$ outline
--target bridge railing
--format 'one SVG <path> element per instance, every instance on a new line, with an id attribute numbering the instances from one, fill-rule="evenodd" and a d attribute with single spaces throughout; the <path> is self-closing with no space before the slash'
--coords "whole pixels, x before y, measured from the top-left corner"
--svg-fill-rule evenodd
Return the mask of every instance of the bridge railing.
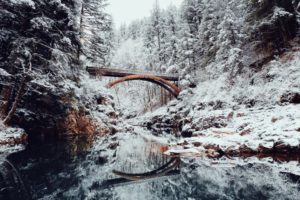
<path id="1" fill-rule="evenodd" d="M 179 74 L 169 74 L 153 72 L 149 71 L 135 70 L 128 70 L 112 68 L 97 67 L 89 66 L 85 69 L 92 75 L 97 76 L 102 76 L 119 77 L 123 77 L 131 75 L 148 75 L 160 77 L 166 80 L 174 81 L 178 81 L 179 79 Z"/>

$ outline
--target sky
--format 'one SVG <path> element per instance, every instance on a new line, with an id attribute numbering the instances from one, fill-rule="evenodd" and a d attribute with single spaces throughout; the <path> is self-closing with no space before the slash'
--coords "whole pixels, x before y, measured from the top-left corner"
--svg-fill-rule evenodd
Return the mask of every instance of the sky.
<path id="1" fill-rule="evenodd" d="M 117 27 L 124 23 L 128 24 L 132 21 L 136 19 L 140 19 L 142 18 L 150 15 L 150 12 L 153 7 L 155 0 L 108 0 L 109 4 L 110 4 L 107 8 L 107 12 L 111 14 L 113 16 L 114 22 Z M 158 2 L 161 8 L 166 8 L 171 4 L 178 6 L 180 5 L 183 0 L 158 0 Z"/>

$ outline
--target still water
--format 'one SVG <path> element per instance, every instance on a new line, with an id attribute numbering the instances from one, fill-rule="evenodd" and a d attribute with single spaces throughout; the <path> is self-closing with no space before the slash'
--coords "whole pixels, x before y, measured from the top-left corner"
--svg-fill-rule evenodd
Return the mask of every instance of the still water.
<path id="1" fill-rule="evenodd" d="M 185 200 L 201 199 L 205 200 L 258 199 L 300 199 L 300 188 L 299 177 L 290 173 L 284 173 L 277 167 L 280 163 L 273 166 L 260 163 L 250 163 L 244 162 L 232 164 L 223 164 L 232 162 L 227 157 L 216 160 L 211 160 L 204 158 L 182 158 L 179 168 L 177 167 L 171 175 L 147 180 L 118 183 L 114 181 L 120 178 L 112 173 L 113 169 L 130 173 L 142 173 L 157 169 L 172 159 L 162 154 L 163 146 L 151 141 L 146 140 L 140 135 L 125 134 L 98 139 L 93 142 L 87 138 L 69 138 L 57 141 L 32 141 L 24 151 L 10 155 L 7 159 L 2 161 L 0 183 L 0 199 L 6 200 L 15 199 L 85 199 L 90 200 L 95 199 L 118 199 L 123 200 L 142 199 L 153 200 L 158 199 Z"/>

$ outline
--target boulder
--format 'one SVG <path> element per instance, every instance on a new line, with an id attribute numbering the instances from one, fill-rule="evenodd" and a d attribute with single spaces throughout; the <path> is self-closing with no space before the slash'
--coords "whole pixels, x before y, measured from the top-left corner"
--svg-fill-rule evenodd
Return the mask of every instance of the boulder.
<path id="1" fill-rule="evenodd" d="M 283 94 L 280 99 L 280 103 L 287 103 L 296 104 L 300 104 L 300 93 L 290 92 Z"/>

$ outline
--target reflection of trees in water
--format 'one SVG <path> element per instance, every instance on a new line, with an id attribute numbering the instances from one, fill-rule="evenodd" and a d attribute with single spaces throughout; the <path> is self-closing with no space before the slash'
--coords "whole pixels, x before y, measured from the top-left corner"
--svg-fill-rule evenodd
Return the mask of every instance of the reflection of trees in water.
<path id="1" fill-rule="evenodd" d="M 170 158 L 162 154 L 161 150 L 164 146 L 144 139 L 138 135 L 128 134 L 117 140 L 119 144 L 116 151 L 108 148 L 109 144 L 116 141 L 109 137 L 103 138 L 91 147 L 82 144 L 86 144 L 80 138 L 72 139 L 67 144 L 45 144 L 30 146 L 24 151 L 11 155 L 9 158 L 19 169 L 26 186 L 30 188 L 34 199 L 50 197 L 56 199 L 171 199 L 251 199 L 255 198 L 260 199 L 296 199 L 300 194 L 299 187 L 296 183 L 298 179 L 292 176 L 294 182 L 289 179 L 286 174 L 282 174 L 275 166 L 271 167 L 261 164 L 227 167 L 213 166 L 206 164 L 199 158 L 184 159 L 179 175 L 154 179 L 147 181 L 121 185 L 107 189 L 101 187 L 104 181 L 120 177 L 112 174 L 112 168 L 129 173 L 144 173 L 158 168 L 168 162 Z M 15 171 L 9 164 L 5 163 L 6 168 L 1 167 L 0 176 L 0 183 L 2 188 L 4 174 L 14 180 L 13 184 L 22 191 L 22 183 L 18 181 Z"/>
<path id="2" fill-rule="evenodd" d="M 75 186 L 81 181 L 78 173 L 75 169 L 79 166 L 82 161 L 87 159 L 87 154 L 91 149 L 94 138 L 81 136 L 82 137 L 68 137 L 58 140 L 48 138 L 44 141 L 38 139 L 31 141 L 25 150 L 11 155 L 7 158 L 18 168 L 25 184 L 29 188 L 33 198 L 36 199 L 44 197 L 48 195 L 63 195 L 64 191 Z M 24 198 L 16 198 L 20 200 Z"/>
<path id="3" fill-rule="evenodd" d="M 297 199 L 300 193 L 299 186 L 291 182 L 275 168 L 273 168 L 260 164 L 240 166 L 227 168 L 206 166 L 206 165 L 200 163 L 199 165 L 184 165 L 181 175 L 181 178 L 171 183 L 170 189 L 174 192 L 171 196 L 175 196 L 175 199 L 185 199 L 189 198 L 202 199 L 253 199 L 254 196 L 257 199 Z M 173 199 L 169 197 L 165 199 Z"/>
<path id="4" fill-rule="evenodd" d="M 30 199 L 30 194 L 25 185 L 18 171 L 15 167 L 9 160 L 5 159 L 0 161 L 0 199 L 11 200 L 23 199 L 25 200 Z"/>
<path id="5" fill-rule="evenodd" d="M 296 179 L 292 177 L 295 181 L 288 179 L 286 175 L 281 173 L 277 166 L 267 166 L 263 164 L 249 164 L 242 166 L 233 166 L 227 167 L 206 165 L 200 158 L 183 159 L 185 161 L 181 166 L 180 175 L 161 180 L 159 179 L 143 183 L 133 184 L 115 188 L 117 194 L 117 199 L 179 199 L 202 199 L 206 200 L 215 199 L 253 199 L 254 196 L 257 199 L 297 199 L 300 194 L 299 186 Z M 161 162 L 163 158 L 154 154 L 149 151 L 148 155 L 143 152 L 138 145 L 131 145 L 138 142 L 133 141 L 126 144 L 132 147 L 133 152 L 125 154 L 121 153 L 119 156 L 124 157 L 122 163 L 122 158 L 118 160 L 122 170 L 127 172 L 131 170 L 135 172 L 145 171 L 146 167 L 151 167 L 151 163 L 145 162 L 148 159 L 157 159 L 157 163 Z M 136 163 L 129 159 L 133 157 L 136 157 Z M 159 149 L 156 145 L 155 149 Z M 143 162 L 147 163 L 142 165 Z M 150 144 L 150 149 L 152 149 Z"/>

